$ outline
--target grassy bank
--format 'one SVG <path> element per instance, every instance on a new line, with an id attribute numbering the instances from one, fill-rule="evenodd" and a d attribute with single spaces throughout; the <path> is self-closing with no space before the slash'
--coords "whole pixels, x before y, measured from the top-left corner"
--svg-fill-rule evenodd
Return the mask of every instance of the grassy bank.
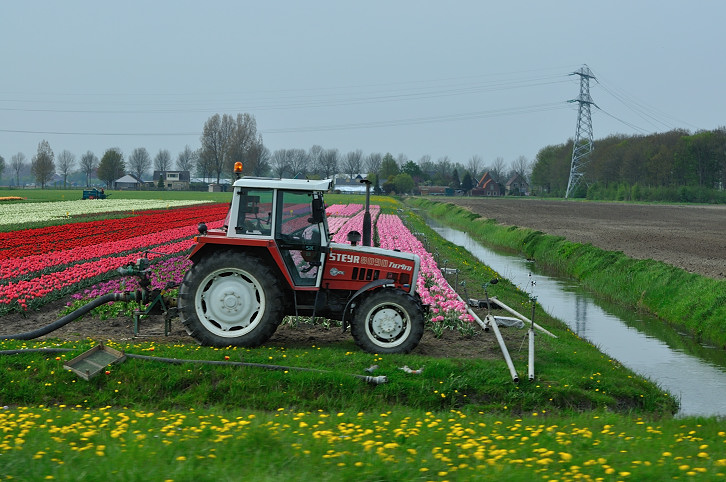
<path id="1" fill-rule="evenodd" d="M 648 312 L 672 324 L 683 328 L 699 339 L 726 347 L 726 331 L 723 324 L 726 319 L 726 282 L 705 277 L 653 260 L 637 260 L 629 258 L 621 252 L 606 251 L 588 244 L 572 243 L 561 237 L 547 235 L 539 231 L 512 226 L 503 226 L 455 205 L 411 197 L 408 202 L 449 225 L 473 235 L 487 244 L 512 249 L 560 273 L 574 277 L 586 288 L 621 305 Z"/>

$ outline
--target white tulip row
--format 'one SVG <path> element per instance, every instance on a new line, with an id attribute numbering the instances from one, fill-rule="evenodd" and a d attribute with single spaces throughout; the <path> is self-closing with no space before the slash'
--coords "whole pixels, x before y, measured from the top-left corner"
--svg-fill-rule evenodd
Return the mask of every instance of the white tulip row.
<path id="1" fill-rule="evenodd" d="M 99 213 L 122 212 L 130 212 L 142 210 L 170 208 L 205 203 L 210 201 L 182 200 L 166 200 L 107 199 L 103 200 L 81 200 L 33 203 L 22 203 L 4 204 L 0 209 L 0 226 L 13 225 L 35 221 L 47 221 L 80 215 Z"/>

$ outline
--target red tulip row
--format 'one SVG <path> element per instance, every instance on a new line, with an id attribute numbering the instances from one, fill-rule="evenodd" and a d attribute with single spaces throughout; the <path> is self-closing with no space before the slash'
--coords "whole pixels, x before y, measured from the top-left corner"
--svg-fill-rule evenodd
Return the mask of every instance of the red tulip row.
<path id="1" fill-rule="evenodd" d="M 226 203 L 148 212 L 129 218 L 69 224 L 59 227 L 45 228 L 13 232 L 15 239 L 32 239 L 34 243 L 16 243 L 14 248 L 6 247 L 7 236 L 1 242 L 3 258 L 0 264 L 0 313 L 15 308 L 26 309 L 66 295 L 104 279 L 109 279 L 117 268 L 134 263 L 144 251 L 151 251 L 150 258 L 183 253 L 192 246 L 197 222 L 205 221 L 210 229 L 221 227 L 227 208 Z M 78 235 L 87 234 L 79 240 L 73 238 L 74 233 Z M 27 255 L 28 251 L 41 253 Z M 94 227 L 89 234 L 89 225 Z"/>
<path id="2" fill-rule="evenodd" d="M 175 228 L 194 226 L 201 221 L 210 221 L 224 218 L 228 208 L 227 204 L 207 204 L 169 210 L 144 211 L 127 218 L 75 223 L 58 226 L 0 233 L 0 260 L 22 257 L 95 245 L 108 242 L 137 237 Z"/>
<path id="3" fill-rule="evenodd" d="M 171 229 L 127 239 L 102 243 L 92 246 L 77 247 L 67 250 L 57 251 L 17 258 L 9 258 L 0 265 L 0 279 L 8 279 L 40 271 L 47 271 L 59 266 L 78 263 L 95 259 L 116 255 L 120 253 L 150 249 L 157 245 L 164 244 L 172 240 L 192 237 L 197 231 L 195 226 L 186 226 L 179 228 Z"/>

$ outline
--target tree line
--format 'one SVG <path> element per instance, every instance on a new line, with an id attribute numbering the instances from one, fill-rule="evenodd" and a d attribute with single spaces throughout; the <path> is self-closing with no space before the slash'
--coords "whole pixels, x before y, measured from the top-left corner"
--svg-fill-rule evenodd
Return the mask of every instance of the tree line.
<path id="1" fill-rule="evenodd" d="M 487 167 L 480 155 L 473 155 L 465 163 L 455 162 L 445 155 L 434 161 L 428 154 L 414 161 L 404 154 L 376 153 L 365 154 L 359 149 L 343 153 L 335 148 L 325 148 L 316 144 L 308 149 L 286 148 L 271 151 L 265 146 L 254 117 L 246 112 L 235 115 L 214 114 L 204 124 L 200 138 L 201 147 L 194 149 L 187 145 L 177 156 L 173 166 L 171 152 L 161 148 L 153 158 L 144 146 L 136 148 L 127 156 L 117 147 L 108 148 L 100 158 L 89 150 L 79 158 L 65 149 L 56 156 L 46 139 L 39 143 L 37 152 L 28 164 L 24 153 L 16 153 L 9 164 L 11 178 L 17 187 L 21 185 L 20 178 L 30 176 L 43 188 L 58 175 L 62 178 L 64 188 L 72 175 L 76 180 L 80 175 L 88 187 L 96 178 L 110 187 L 114 181 L 128 173 L 142 181 L 152 167 L 155 171 L 182 170 L 205 180 L 218 182 L 232 177 L 234 164 L 242 161 L 245 174 L 255 176 L 326 178 L 342 175 L 351 179 L 360 174 L 369 177 L 378 192 L 411 193 L 420 185 L 448 186 L 467 191 L 477 184 L 479 178 L 488 171 L 496 181 L 504 183 L 515 171 L 527 177 L 530 163 L 522 155 L 509 166 L 501 156 L 497 158 Z M 0 155 L 0 178 L 6 166 L 4 160 Z"/>
<path id="2" fill-rule="evenodd" d="M 623 200 L 650 200 L 708 202 L 726 202 L 723 191 L 726 186 L 726 126 L 713 130 L 700 130 L 694 133 L 681 129 L 656 134 L 631 136 L 614 135 L 595 141 L 584 171 L 583 180 L 578 187 L 575 197 L 595 199 Z M 539 151 L 532 166 L 531 183 L 540 195 L 563 197 L 566 190 L 570 172 L 573 144 L 572 140 L 564 144 L 547 146 Z"/>
<path id="3" fill-rule="evenodd" d="M 242 161 L 245 174 L 255 176 L 330 178 L 341 174 L 351 179 L 358 174 L 367 175 L 379 192 L 412 193 L 421 185 L 447 186 L 467 192 L 473 188 L 484 173 L 488 172 L 495 182 L 503 184 L 516 173 L 528 180 L 533 194 L 544 196 L 564 197 L 569 177 L 573 142 L 543 147 L 532 162 L 522 155 L 508 163 L 500 156 L 486 166 L 481 156 L 475 154 L 463 163 L 444 156 L 434 160 L 427 154 L 415 161 L 403 154 L 375 153 L 364 154 L 360 149 L 343 153 L 336 149 L 314 145 L 308 149 L 290 148 L 271 151 L 265 146 L 254 117 L 246 112 L 235 115 L 214 114 L 204 124 L 200 138 L 201 147 L 194 149 L 187 145 L 176 157 L 174 165 L 170 151 L 161 148 L 153 158 L 144 147 L 135 148 L 126 159 L 119 148 L 108 148 L 100 159 L 90 150 L 78 159 L 66 149 L 55 156 L 47 141 L 42 140 L 29 165 L 23 153 L 14 154 L 8 164 L 0 155 L 0 178 L 7 169 L 18 187 L 22 173 L 29 173 L 42 188 L 58 173 L 65 187 L 69 175 L 82 176 L 87 186 L 96 178 L 109 186 L 125 174 L 132 174 L 141 181 L 153 166 L 154 171 L 182 170 L 206 180 L 219 182 L 232 177 L 234 164 Z M 703 130 L 693 133 L 680 129 L 662 133 L 638 136 L 614 135 L 595 141 L 579 187 L 574 197 L 613 200 L 651 200 L 709 202 L 726 202 L 726 126 L 711 131 Z"/>

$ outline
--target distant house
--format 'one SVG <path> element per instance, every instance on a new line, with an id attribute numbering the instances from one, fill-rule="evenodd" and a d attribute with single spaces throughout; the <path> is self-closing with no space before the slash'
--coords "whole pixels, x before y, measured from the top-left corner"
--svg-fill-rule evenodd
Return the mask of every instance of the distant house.
<path id="1" fill-rule="evenodd" d="M 527 196 L 530 194 L 529 189 L 529 185 L 524 177 L 519 174 L 514 174 L 507 182 L 505 187 L 506 195 L 515 196 Z"/>
<path id="2" fill-rule="evenodd" d="M 159 171 L 155 170 L 153 174 L 153 181 L 155 186 L 158 186 L 159 180 L 161 178 L 165 189 L 172 190 L 188 190 L 190 185 L 190 171 Z"/>
<path id="3" fill-rule="evenodd" d="M 119 190 L 139 190 L 145 184 L 140 180 L 131 174 L 128 174 L 114 181 L 113 184 L 114 189 Z"/>
<path id="4" fill-rule="evenodd" d="M 471 191 L 472 196 L 499 196 L 503 195 L 501 185 L 495 181 L 492 177 L 489 172 L 486 172 L 479 181 L 476 186 Z"/>
<path id="5" fill-rule="evenodd" d="M 450 187 L 444 186 L 428 186 L 422 185 L 418 187 L 422 196 L 454 196 L 454 189 Z"/>
<path id="6" fill-rule="evenodd" d="M 347 176 L 339 177 L 335 177 L 334 182 L 334 190 L 336 193 L 349 194 L 366 194 L 366 185 L 367 184 L 360 182 L 366 178 L 360 174 L 351 179 Z"/>

